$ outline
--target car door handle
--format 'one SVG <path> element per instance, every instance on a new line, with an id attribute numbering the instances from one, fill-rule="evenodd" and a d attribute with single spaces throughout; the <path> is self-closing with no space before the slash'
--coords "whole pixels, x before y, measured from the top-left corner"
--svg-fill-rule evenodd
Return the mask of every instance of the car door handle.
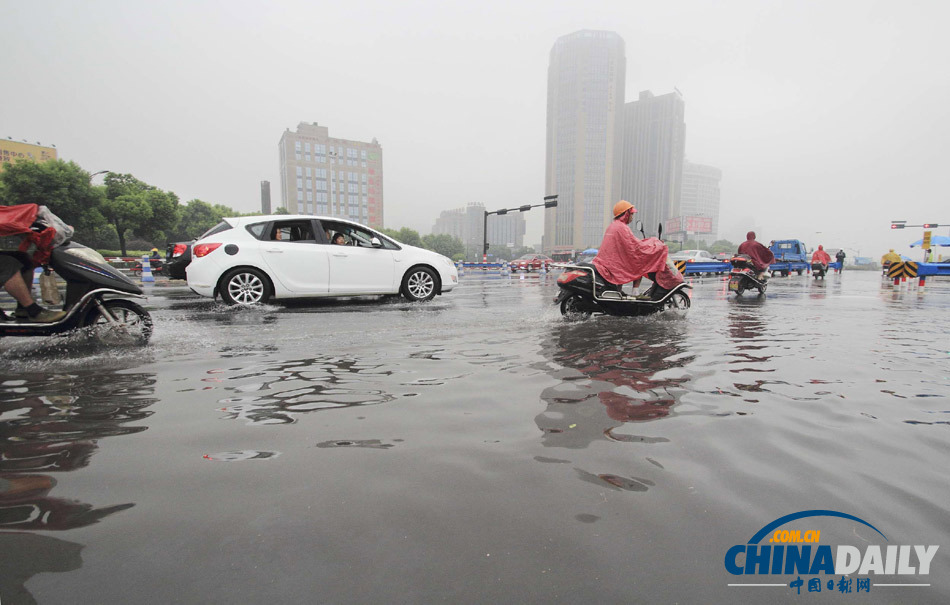
<path id="1" fill-rule="evenodd" d="M 267 253 L 268 252 L 275 253 L 281 253 L 284 251 L 280 248 L 266 248 Z"/>
<path id="2" fill-rule="evenodd" d="M 333 256 L 338 257 L 344 258 L 348 256 L 348 254 L 344 253 L 334 253 Z"/>

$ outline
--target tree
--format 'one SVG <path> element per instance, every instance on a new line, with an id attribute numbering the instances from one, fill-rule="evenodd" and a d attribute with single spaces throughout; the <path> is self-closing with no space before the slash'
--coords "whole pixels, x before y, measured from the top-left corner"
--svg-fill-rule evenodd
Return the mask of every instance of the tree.
<path id="1" fill-rule="evenodd" d="M 175 241 L 183 241 L 195 239 L 202 234 L 220 222 L 224 218 L 238 215 L 234 210 L 227 206 L 205 202 L 199 199 L 193 199 L 180 208 L 180 217 L 177 227 L 169 234 L 171 239 Z"/>
<path id="2" fill-rule="evenodd" d="M 424 247 L 420 236 L 418 232 L 409 228 L 404 227 L 398 230 L 390 229 L 380 229 L 381 232 L 390 237 L 391 237 L 404 244 L 419 247 Z"/>
<path id="3" fill-rule="evenodd" d="M 33 203 L 46 206 L 64 221 L 75 228 L 75 239 L 94 245 L 95 234 L 100 227 L 106 225 L 106 220 L 99 210 L 104 199 L 102 188 L 90 185 L 90 174 L 75 163 L 58 160 L 51 160 L 46 162 L 20 161 L 13 163 L 6 163 L 0 177 L 0 202 L 4 205 L 15 205 Z"/>
<path id="4" fill-rule="evenodd" d="M 425 248 L 429 249 L 452 259 L 458 256 L 464 256 L 465 252 L 465 245 L 457 238 L 448 234 L 430 234 L 422 237 L 422 243 Z"/>
<path id="5" fill-rule="evenodd" d="M 137 179 L 129 174 L 109 173 L 105 179 L 106 199 L 102 205 L 104 217 L 115 227 L 122 255 L 127 256 L 126 241 L 126 231 L 131 230 L 144 237 L 164 236 L 164 232 L 176 228 L 179 219 L 178 198 L 174 193 L 162 191 Z"/>
<path id="6" fill-rule="evenodd" d="M 714 254 L 725 253 L 733 253 L 738 249 L 738 245 L 724 239 L 721 239 L 716 241 L 710 246 L 709 251 Z"/>
<path id="7" fill-rule="evenodd" d="M 287 215 L 290 213 L 289 212 L 285 207 L 281 206 L 275 210 L 273 214 L 278 215 Z"/>

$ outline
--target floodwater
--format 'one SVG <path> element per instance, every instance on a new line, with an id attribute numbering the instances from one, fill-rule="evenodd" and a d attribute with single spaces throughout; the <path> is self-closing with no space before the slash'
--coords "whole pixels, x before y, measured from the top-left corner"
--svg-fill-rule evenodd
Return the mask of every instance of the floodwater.
<path id="1" fill-rule="evenodd" d="M 435 603 L 702 603 L 822 601 L 937 603 L 950 600 L 950 445 L 950 282 L 930 281 L 924 294 L 883 288 L 877 273 L 846 272 L 819 283 L 806 277 L 774 278 L 765 298 L 728 296 L 721 280 L 696 281 L 689 313 L 640 319 L 603 317 L 567 324 L 553 305 L 554 278 L 476 279 L 467 275 L 458 289 L 425 305 L 389 300 L 301 303 L 238 310 L 195 297 L 184 287 L 157 283 L 148 293 L 156 331 L 149 347 L 101 347 L 80 339 L 0 340 L 0 603 Z M 821 530 L 820 544 L 854 546 L 939 545 L 928 575 L 853 574 L 871 582 L 844 595 L 831 574 L 732 575 L 725 568 L 728 551 L 780 516 L 814 510 L 843 512 L 867 523 L 826 516 L 792 522 L 783 529 Z M 819 578 L 822 594 L 808 594 L 810 579 Z M 800 595 L 787 583 L 801 577 Z"/>

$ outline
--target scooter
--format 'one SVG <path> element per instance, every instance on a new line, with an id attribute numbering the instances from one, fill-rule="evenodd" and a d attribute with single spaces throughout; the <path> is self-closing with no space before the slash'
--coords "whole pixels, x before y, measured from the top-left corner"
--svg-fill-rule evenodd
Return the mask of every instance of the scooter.
<path id="1" fill-rule="evenodd" d="M 557 283 L 560 290 L 554 301 L 560 308 L 561 314 L 572 321 L 586 320 L 594 313 L 598 313 L 619 316 L 642 316 L 666 310 L 686 310 L 690 307 L 691 301 L 685 290 L 691 287 L 683 282 L 668 291 L 655 284 L 642 296 L 631 296 L 624 293 L 615 285 L 607 282 L 597 271 L 592 262 L 582 262 L 569 265 L 558 265 L 564 270 L 558 278 Z M 637 227 L 643 236 L 642 222 L 637 221 Z M 662 225 L 658 230 L 658 234 L 662 235 Z"/>
<path id="2" fill-rule="evenodd" d="M 683 282 L 668 291 L 654 284 L 643 297 L 630 296 L 618 290 L 602 278 L 593 264 L 585 262 L 566 266 L 557 281 L 560 291 L 554 302 L 559 305 L 562 315 L 571 320 L 586 320 L 594 313 L 622 316 L 641 316 L 667 310 L 687 310 L 690 306 L 690 299 L 685 290 L 691 287 Z"/>
<path id="3" fill-rule="evenodd" d="M 12 318 L 7 321 L 0 321 L 0 336 L 46 336 L 65 333 L 82 327 L 109 327 L 126 333 L 141 344 L 145 344 L 151 336 L 153 324 L 150 314 L 138 304 L 127 298 L 145 298 L 141 288 L 113 267 L 95 250 L 74 242 L 68 242 L 52 250 L 48 266 L 66 281 L 66 293 L 63 308 L 67 313 L 62 320 L 52 323 L 35 323 L 26 318 Z M 12 253 L 29 265 L 29 257 L 22 253 Z"/>
<path id="4" fill-rule="evenodd" d="M 732 267 L 730 274 L 728 289 L 740 296 L 746 290 L 757 289 L 760 296 L 764 294 L 767 287 L 767 278 L 758 278 L 757 273 L 753 264 L 750 256 L 743 254 L 739 254 L 730 259 Z"/>
<path id="5" fill-rule="evenodd" d="M 817 262 L 813 262 L 811 265 L 812 274 L 816 280 L 820 278 L 823 280 L 827 272 L 828 266 L 827 264 Z"/>

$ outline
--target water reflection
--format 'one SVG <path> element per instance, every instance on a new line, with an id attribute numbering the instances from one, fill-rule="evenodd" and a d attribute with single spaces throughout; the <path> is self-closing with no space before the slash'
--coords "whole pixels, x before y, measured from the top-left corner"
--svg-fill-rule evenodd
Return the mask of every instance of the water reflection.
<path id="1" fill-rule="evenodd" d="M 370 388 L 374 378 L 384 378 L 393 374 L 392 363 L 360 360 L 352 357 L 327 356 L 314 358 L 288 361 L 255 369 L 245 369 L 236 375 L 225 378 L 206 379 L 217 381 L 232 380 L 251 381 L 229 389 L 236 391 L 238 395 L 219 400 L 228 418 L 244 420 L 249 424 L 281 424 L 294 423 L 298 413 L 357 406 L 382 404 L 393 400 L 397 397 L 383 388 Z"/>
<path id="2" fill-rule="evenodd" d="M 685 325 L 681 322 L 652 319 L 644 320 L 606 320 L 575 325 L 557 325 L 542 345 L 542 353 L 553 362 L 548 371 L 562 382 L 544 390 L 541 395 L 548 408 L 534 420 L 543 433 L 542 440 L 545 446 L 583 448 L 598 440 L 652 443 L 666 441 L 661 437 L 645 437 L 618 434 L 613 431 L 624 424 L 652 421 L 669 416 L 682 393 L 682 385 L 690 379 L 673 370 L 683 367 L 692 357 L 685 353 L 684 342 Z"/>
<path id="3" fill-rule="evenodd" d="M 28 580 L 36 575 L 44 573 L 72 571 L 81 568 L 82 562 L 80 554 L 82 545 L 50 537 L 28 533 L 13 532 L 0 534 L 0 596 L 4 603 L 31 604 L 37 603 L 25 587 Z"/>
<path id="4" fill-rule="evenodd" d="M 28 375 L 19 380 L 7 380 L 0 384 L 0 529 L 65 530 L 89 525 L 108 515 L 133 506 L 131 502 L 98 509 L 87 503 L 51 496 L 57 480 L 45 473 L 71 472 L 88 466 L 102 438 L 141 432 L 148 427 L 126 425 L 146 418 L 152 413 L 144 409 L 157 400 L 148 396 L 154 392 L 154 375 L 141 373 L 125 374 L 111 374 L 107 380 L 97 374 L 69 375 Z"/>

